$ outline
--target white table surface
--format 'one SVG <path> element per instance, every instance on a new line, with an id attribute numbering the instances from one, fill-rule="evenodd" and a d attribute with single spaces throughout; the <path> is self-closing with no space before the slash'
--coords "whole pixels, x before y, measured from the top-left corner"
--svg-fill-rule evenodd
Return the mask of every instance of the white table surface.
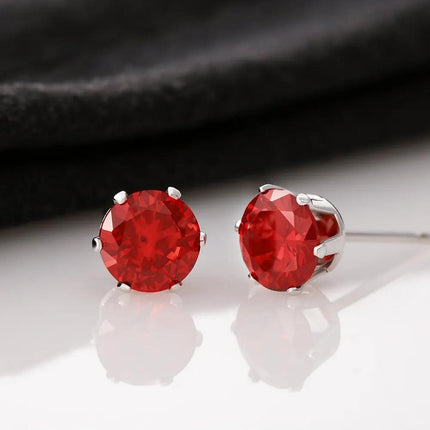
<path id="1" fill-rule="evenodd" d="M 247 429 L 430 429 L 429 369 L 430 365 L 430 245 L 349 243 L 338 269 L 310 284 L 305 295 L 292 296 L 267 290 L 248 279 L 233 227 L 261 183 L 276 183 L 295 191 L 321 194 L 337 204 L 349 229 L 430 231 L 430 146 L 424 142 L 297 169 L 290 169 L 190 193 L 182 188 L 183 198 L 192 208 L 209 237 L 195 268 L 178 291 L 155 294 L 123 293 L 103 266 L 100 256 L 92 252 L 89 241 L 97 232 L 102 213 L 92 213 L 0 231 L 0 253 L 0 429 L 63 429 Z M 117 190 L 107 190 L 106 204 Z"/>

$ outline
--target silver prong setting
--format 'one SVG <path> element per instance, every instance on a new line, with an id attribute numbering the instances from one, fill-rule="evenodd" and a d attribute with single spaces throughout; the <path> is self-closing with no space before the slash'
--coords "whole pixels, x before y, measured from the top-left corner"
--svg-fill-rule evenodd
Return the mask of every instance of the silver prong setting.
<path id="1" fill-rule="evenodd" d="M 131 287 L 126 284 L 120 283 L 122 282 L 117 282 L 117 287 L 121 289 L 121 290 L 125 292 L 129 292 L 131 291 Z"/>
<path id="2" fill-rule="evenodd" d="M 206 245 L 207 241 L 207 234 L 205 232 L 201 231 L 200 234 L 200 246 L 202 247 Z"/>
<path id="3" fill-rule="evenodd" d="M 284 188 L 277 185 L 269 184 L 265 184 L 259 187 L 259 192 L 262 193 L 268 190 L 275 189 L 283 190 Z"/>
<path id="4" fill-rule="evenodd" d="M 183 282 L 181 281 L 175 284 L 170 287 L 170 291 L 173 291 L 171 290 L 175 291 L 181 287 L 183 286 Z"/>
<path id="5" fill-rule="evenodd" d="M 323 214 L 338 215 L 339 213 L 337 209 L 326 199 L 321 196 L 310 194 L 301 193 L 297 195 L 296 200 L 298 204 L 303 206 L 308 205 L 311 210 Z"/>
<path id="6" fill-rule="evenodd" d="M 301 287 L 292 287 L 288 289 L 287 288 L 287 293 L 292 296 L 295 296 L 301 294 L 303 291 L 303 286 L 299 286 Z"/>
<path id="7" fill-rule="evenodd" d="M 296 198 L 297 203 L 302 206 L 307 205 L 316 216 L 327 215 L 332 215 L 335 217 L 339 227 L 339 233 L 335 236 L 329 238 L 323 241 L 313 249 L 313 253 L 317 258 L 322 259 L 329 255 L 333 255 L 333 257 L 329 263 L 324 265 L 325 272 L 333 270 L 338 263 L 342 255 L 345 242 L 345 226 L 339 211 L 337 209 L 330 201 L 318 195 L 311 194 L 299 193 Z"/>
<path id="8" fill-rule="evenodd" d="M 168 187 L 167 190 L 168 195 L 173 198 L 177 200 L 181 198 L 181 192 L 177 189 L 173 187 Z"/>
<path id="9" fill-rule="evenodd" d="M 235 227 L 234 228 L 237 233 L 238 233 L 240 228 L 241 222 L 241 220 L 240 219 L 235 223 Z"/>
<path id="10" fill-rule="evenodd" d="M 296 198 L 297 203 L 302 206 L 308 205 L 311 203 L 311 199 L 310 199 L 309 195 L 303 193 L 299 193 Z"/>
<path id="11" fill-rule="evenodd" d="M 315 256 L 321 259 L 329 255 L 339 254 L 343 251 L 345 239 L 344 236 L 336 235 L 325 240 L 319 245 L 315 247 L 313 252 Z"/>
<path id="12" fill-rule="evenodd" d="M 324 243 L 321 243 L 321 244 L 315 247 L 314 246 L 313 254 L 318 258 L 322 259 L 328 255 L 326 248 Z"/>
<path id="13" fill-rule="evenodd" d="M 100 238 L 98 237 L 94 237 L 92 240 L 92 249 L 96 252 L 100 252 L 102 249 L 102 243 Z"/>
<path id="14" fill-rule="evenodd" d="M 125 191 L 119 191 L 113 198 L 114 205 L 115 204 L 119 204 L 119 205 L 123 204 L 127 201 L 128 195 Z"/>

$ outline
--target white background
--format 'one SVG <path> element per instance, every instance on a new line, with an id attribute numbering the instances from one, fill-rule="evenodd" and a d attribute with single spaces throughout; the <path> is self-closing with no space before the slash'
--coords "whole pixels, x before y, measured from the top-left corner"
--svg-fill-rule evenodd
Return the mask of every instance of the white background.
<path id="1" fill-rule="evenodd" d="M 89 243 L 96 233 L 103 213 L 86 213 L 59 220 L 33 224 L 0 232 L 0 343 L 0 429 L 223 429 L 430 429 L 429 373 L 430 353 L 430 245 L 349 243 L 337 270 L 312 282 L 303 295 L 295 296 L 266 290 L 247 278 L 233 226 L 262 183 L 275 183 L 294 191 L 323 194 L 339 208 L 349 229 L 430 231 L 430 146 L 412 143 L 399 149 L 356 156 L 221 185 L 191 193 L 182 188 L 183 199 L 190 205 L 209 238 L 200 255 L 197 265 L 179 290 L 157 294 L 125 293 L 116 288 L 99 255 L 93 253 Z M 119 190 L 111 190 L 106 197 L 107 208 L 112 195 Z"/>

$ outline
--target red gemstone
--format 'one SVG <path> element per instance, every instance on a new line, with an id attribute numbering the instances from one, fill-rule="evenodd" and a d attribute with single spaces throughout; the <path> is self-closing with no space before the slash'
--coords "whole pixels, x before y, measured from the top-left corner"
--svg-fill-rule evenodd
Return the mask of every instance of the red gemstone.
<path id="1" fill-rule="evenodd" d="M 331 234 L 336 228 L 330 223 L 333 218 L 337 228 L 337 223 L 334 217 L 324 218 L 317 221 L 308 206 L 302 206 L 297 203 L 296 196 L 287 190 L 271 189 L 257 195 L 249 204 L 244 213 L 239 230 L 240 244 L 243 257 L 252 277 L 264 286 L 270 289 L 281 291 L 294 287 L 299 287 L 311 278 L 318 263 L 318 258 L 313 255 L 314 247 L 320 244 L 326 234 Z"/>
<path id="2" fill-rule="evenodd" d="M 101 225 L 100 238 L 102 245 L 101 255 L 105 265 L 114 278 L 136 290 L 148 292 L 154 292 L 167 289 L 180 282 L 190 273 L 197 259 L 200 249 L 200 230 L 198 222 L 190 208 L 180 199 L 174 199 L 165 192 L 154 190 L 146 190 L 130 194 L 124 204 L 115 204 L 107 213 Z"/>

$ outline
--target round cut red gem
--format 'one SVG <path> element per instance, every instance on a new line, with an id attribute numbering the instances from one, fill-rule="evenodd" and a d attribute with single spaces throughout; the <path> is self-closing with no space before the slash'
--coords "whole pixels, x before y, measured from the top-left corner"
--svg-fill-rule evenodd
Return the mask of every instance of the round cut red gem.
<path id="1" fill-rule="evenodd" d="M 107 213 L 101 225 L 100 238 L 102 245 L 101 255 L 105 265 L 114 278 L 136 290 L 148 292 L 154 292 L 167 289 L 180 282 L 190 273 L 197 259 L 200 249 L 200 229 L 196 218 L 190 208 L 180 199 L 174 199 L 165 192 L 154 190 L 146 190 L 131 194 L 123 204 L 115 204 Z"/>
<path id="2" fill-rule="evenodd" d="M 336 226 L 331 225 L 332 217 L 322 219 L 317 221 L 308 206 L 302 206 L 297 203 L 296 196 L 287 190 L 271 189 L 257 195 L 248 205 L 242 218 L 239 230 L 240 245 L 244 261 L 250 272 L 251 276 L 264 286 L 270 289 L 281 291 L 294 287 L 299 287 L 311 278 L 318 263 L 318 258 L 313 255 L 314 247 L 320 244 L 326 234 L 331 234 L 338 227 L 335 219 Z"/>

